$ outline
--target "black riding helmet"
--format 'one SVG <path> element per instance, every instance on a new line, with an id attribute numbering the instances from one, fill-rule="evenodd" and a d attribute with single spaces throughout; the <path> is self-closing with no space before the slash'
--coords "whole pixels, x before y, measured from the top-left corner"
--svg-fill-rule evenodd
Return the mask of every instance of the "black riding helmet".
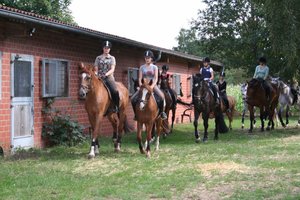
<path id="1" fill-rule="evenodd" d="M 259 60 L 260 63 L 266 64 L 267 62 L 266 58 L 264 57 L 260 57 Z"/>
<path id="2" fill-rule="evenodd" d="M 225 72 L 221 71 L 223 72 L 220 72 L 220 76 L 225 77 Z"/>
<path id="3" fill-rule="evenodd" d="M 149 57 L 154 58 L 154 55 L 152 51 L 150 50 L 148 50 L 144 52 L 144 57 Z"/>
<path id="4" fill-rule="evenodd" d="M 203 62 L 205 62 L 210 63 L 210 58 L 209 57 L 205 57 L 203 60 Z"/>
<path id="5" fill-rule="evenodd" d="M 162 68 L 162 70 L 168 71 L 169 69 L 168 65 L 163 65 Z"/>
<path id="6" fill-rule="evenodd" d="M 111 48 L 112 46 L 111 42 L 109 41 L 104 41 L 102 45 L 103 49 L 105 47 Z"/>

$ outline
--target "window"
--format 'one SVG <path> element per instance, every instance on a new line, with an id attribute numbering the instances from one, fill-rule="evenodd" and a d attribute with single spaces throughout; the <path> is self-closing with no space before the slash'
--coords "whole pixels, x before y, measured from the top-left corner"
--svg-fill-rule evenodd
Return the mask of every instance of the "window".
<path id="1" fill-rule="evenodd" d="M 42 66 L 42 96 L 45 97 L 67 97 L 68 95 L 69 81 L 69 65 L 67 61 L 63 60 L 47 59 L 43 59 Z"/>
<path id="2" fill-rule="evenodd" d="M 173 74 L 172 77 L 172 88 L 176 91 L 177 95 L 180 95 L 180 88 L 181 78 L 180 74 Z"/>
<path id="3" fill-rule="evenodd" d="M 135 93 L 134 82 L 134 81 L 138 80 L 139 69 L 137 68 L 129 68 L 128 71 L 128 86 L 129 94 L 132 95 Z"/>

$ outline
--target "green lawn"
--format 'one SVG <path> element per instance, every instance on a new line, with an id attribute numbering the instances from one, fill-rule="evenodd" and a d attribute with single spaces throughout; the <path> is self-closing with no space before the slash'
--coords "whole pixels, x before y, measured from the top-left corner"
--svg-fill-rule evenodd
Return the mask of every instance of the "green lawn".
<path id="1" fill-rule="evenodd" d="M 76 147 L 69 148 L 65 147 L 58 147 L 41 150 L 32 150 L 28 152 L 20 152 L 14 156 L 0 160 L 0 199 L 148 199 L 266 199 L 300 199 L 300 138 L 299 129 L 294 128 L 282 129 L 260 133 L 257 127 L 253 134 L 248 134 L 246 130 L 240 130 L 240 119 L 234 121 L 234 130 L 226 134 L 221 134 L 219 141 L 213 141 L 213 132 L 211 123 L 208 143 L 194 143 L 193 124 L 181 125 L 176 125 L 174 133 L 166 139 L 161 139 L 160 150 L 155 152 L 152 144 L 152 156 L 149 160 L 144 155 L 140 154 L 134 133 L 124 136 L 121 153 L 114 153 L 111 138 L 100 138 L 100 155 L 91 161 L 86 158 L 89 150 L 89 143 Z M 199 127 L 202 134 L 202 123 Z M 295 125 L 296 120 L 290 122 Z M 247 121 L 246 126 L 250 126 Z"/>

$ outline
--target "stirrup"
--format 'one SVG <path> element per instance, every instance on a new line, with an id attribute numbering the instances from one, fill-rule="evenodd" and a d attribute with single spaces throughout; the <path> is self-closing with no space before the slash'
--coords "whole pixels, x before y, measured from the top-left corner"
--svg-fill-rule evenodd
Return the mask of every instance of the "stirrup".
<path id="1" fill-rule="evenodd" d="M 162 112 L 160 115 L 162 119 L 163 120 L 167 119 L 167 116 L 165 112 Z"/>

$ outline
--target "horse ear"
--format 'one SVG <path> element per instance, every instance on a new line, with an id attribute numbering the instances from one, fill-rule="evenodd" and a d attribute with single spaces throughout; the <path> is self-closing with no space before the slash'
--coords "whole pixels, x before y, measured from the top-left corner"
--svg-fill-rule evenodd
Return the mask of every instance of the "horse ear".
<path id="1" fill-rule="evenodd" d="M 83 62 L 80 62 L 79 67 L 82 71 L 83 70 L 86 68 Z"/>

